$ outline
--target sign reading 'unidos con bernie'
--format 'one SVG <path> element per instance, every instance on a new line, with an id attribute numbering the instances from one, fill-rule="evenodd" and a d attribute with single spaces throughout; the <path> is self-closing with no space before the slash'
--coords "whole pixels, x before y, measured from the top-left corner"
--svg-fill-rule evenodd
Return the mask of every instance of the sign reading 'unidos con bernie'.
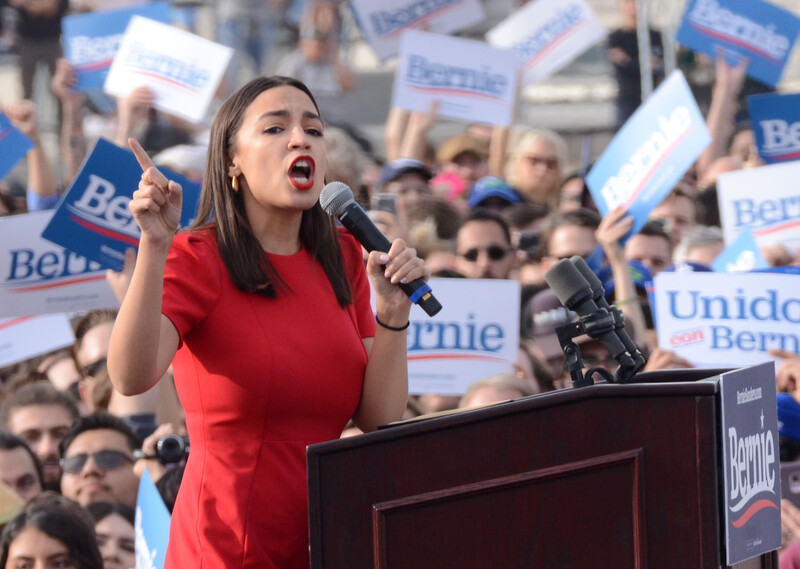
<path id="1" fill-rule="evenodd" d="M 800 299 L 797 275 L 768 273 L 745 273 L 736 275 L 735 280 L 725 273 L 699 272 L 661 272 L 654 278 L 655 307 L 659 347 L 673 351 L 700 367 L 725 367 L 756 364 L 773 359 L 767 352 L 771 349 L 781 349 L 800 354 Z"/>

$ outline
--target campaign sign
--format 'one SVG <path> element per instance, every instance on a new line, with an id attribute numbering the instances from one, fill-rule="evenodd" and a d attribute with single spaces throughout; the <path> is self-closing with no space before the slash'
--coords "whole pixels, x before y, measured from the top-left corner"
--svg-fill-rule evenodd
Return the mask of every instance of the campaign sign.
<path id="1" fill-rule="evenodd" d="M 706 272 L 661 272 L 655 278 L 655 307 L 659 347 L 671 350 L 700 367 L 725 367 L 750 365 L 774 359 L 767 351 L 775 347 L 800 354 L 800 299 L 798 275 L 755 272 L 738 274 L 735 279 L 724 273 Z"/>
<path id="2" fill-rule="evenodd" d="M 4 114 L 0 112 L 0 180 L 2 180 L 27 153 L 34 146 L 32 141 L 25 135 L 16 128 Z"/>
<path id="3" fill-rule="evenodd" d="M 62 314 L 53 314 L 41 316 L 28 316 L 13 318 L 0 318 L 0 367 L 14 363 L 73 344 L 75 340 L 70 323 L 66 315 Z"/>
<path id="4" fill-rule="evenodd" d="M 718 49 L 723 48 L 730 64 L 736 64 L 741 58 L 749 58 L 747 73 L 753 78 L 773 87 L 778 83 L 791 50 L 800 29 L 800 19 L 792 13 L 769 2 L 761 0 L 691 0 L 687 7 L 676 37 L 678 42 L 696 51 L 715 57 Z"/>
<path id="5" fill-rule="evenodd" d="M 606 36 L 606 30 L 585 0 L 538 0 L 526 4 L 486 34 L 489 43 L 500 48 L 513 49 L 517 55 L 522 71 L 522 82 L 528 84 L 542 80 L 561 69 L 581 54 Z"/>
<path id="6" fill-rule="evenodd" d="M 747 101 L 752 125 L 759 154 L 764 161 L 770 164 L 800 159 L 800 94 L 765 94 L 747 97 Z"/>
<path id="7" fill-rule="evenodd" d="M 350 7 L 363 34 L 375 51 L 378 57 L 382 61 L 398 53 L 401 35 L 407 30 L 423 28 L 427 31 L 439 34 L 449 34 L 485 20 L 485 13 L 480 0 L 431 0 L 423 2 L 416 0 L 351 0 Z"/>
<path id="8" fill-rule="evenodd" d="M 132 152 L 121 148 L 103 139 L 99 139 L 65 194 L 52 219 L 43 232 L 42 237 L 99 263 L 102 267 L 119 271 L 123 269 L 125 251 L 130 248 L 138 248 L 140 229 L 127 206 L 140 181 L 142 170 Z M 201 187 L 196 183 L 163 167 L 159 167 L 166 177 L 180 184 L 183 190 L 183 203 L 180 227 L 188 226 L 194 220 Z"/>
<path id="9" fill-rule="evenodd" d="M 781 493 L 776 392 L 774 362 L 769 362 L 721 374 L 719 382 L 720 389 L 723 454 L 722 466 L 724 485 L 726 566 L 732 566 L 745 560 L 781 548 Z"/>
<path id="10" fill-rule="evenodd" d="M 121 40 L 132 16 L 137 15 L 164 23 L 169 23 L 169 3 L 162 1 L 142 4 L 127 8 L 73 15 L 64 18 L 62 24 L 62 39 L 65 56 L 73 65 L 77 77 L 76 90 L 102 89 Z"/>
<path id="11" fill-rule="evenodd" d="M 16 317 L 55 313 L 65 313 L 97 309 L 118 308 L 118 303 L 111 288 L 106 281 L 103 267 L 74 252 L 55 245 L 40 236 L 53 215 L 53 210 L 0 217 L 0 317 Z"/>
<path id="12" fill-rule="evenodd" d="M 483 279 L 444 279 L 430 279 L 430 285 L 438 299 L 447 299 L 440 313 L 430 318 L 420 309 L 413 309 L 407 333 L 409 386 L 410 393 L 464 394 L 472 382 L 499 373 L 513 373 L 519 347 L 520 286 L 518 281 Z"/>
<path id="13" fill-rule="evenodd" d="M 769 268 L 769 264 L 763 257 L 752 233 L 749 228 L 744 228 L 737 239 L 717 256 L 710 267 L 717 272 L 747 272 L 755 270 Z"/>
<path id="14" fill-rule="evenodd" d="M 135 541 L 136 569 L 163 569 L 169 540 L 171 516 L 146 467 L 140 481 L 136 504 L 135 521 Z"/>
<path id="15" fill-rule="evenodd" d="M 586 180 L 599 211 L 604 215 L 621 204 L 634 219 L 634 225 L 628 237 L 639 232 L 653 208 L 659 205 L 712 139 L 703 118 L 681 72 L 675 71 L 664 81 L 650 98 L 632 116 L 613 139 L 587 176 Z"/>
<path id="16" fill-rule="evenodd" d="M 208 107 L 233 54 L 233 49 L 210 41 L 178 28 L 133 15 L 120 44 L 103 89 L 112 96 L 126 97 L 135 87 L 146 86 L 155 93 L 155 107 L 193 122 L 199 122 L 204 118 Z"/>
<path id="17" fill-rule="evenodd" d="M 717 184 L 719 205 L 723 232 L 726 244 L 732 244 L 744 228 L 750 228 L 759 246 L 763 247 L 779 243 L 785 245 L 791 252 L 800 246 L 800 190 L 797 185 L 800 175 L 800 160 L 785 163 L 727 172 L 720 175 Z"/>
<path id="18" fill-rule="evenodd" d="M 451 37 L 411 30 L 404 33 L 401 41 L 400 60 L 395 76 L 393 98 L 393 106 L 415 111 L 428 111 L 433 100 L 439 100 L 439 116 L 469 121 L 479 120 L 486 123 L 507 126 L 511 123 L 517 87 L 517 63 L 515 54 L 511 51 L 498 49 L 477 41 Z"/>

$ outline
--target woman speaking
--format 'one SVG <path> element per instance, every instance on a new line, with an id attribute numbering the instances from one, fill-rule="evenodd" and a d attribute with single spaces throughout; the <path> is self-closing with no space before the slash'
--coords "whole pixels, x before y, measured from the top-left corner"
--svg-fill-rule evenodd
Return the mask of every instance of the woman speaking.
<path id="1" fill-rule="evenodd" d="M 158 171 L 136 141 L 129 141 L 144 171 L 129 207 L 142 231 L 136 267 L 114 328 L 108 359 L 111 382 L 124 395 L 138 394 L 154 386 L 173 361 L 176 386 L 185 411 L 192 449 L 173 514 L 166 566 L 216 568 L 253 567 L 288 569 L 309 567 L 305 450 L 309 444 L 337 438 L 350 417 L 365 432 L 401 417 L 407 400 L 406 332 L 411 302 L 396 284 L 430 276 L 419 258 L 398 238 L 387 253 L 371 252 L 364 268 L 360 246 L 348 233 L 339 230 L 317 202 L 325 179 L 326 157 L 322 121 L 313 96 L 304 84 L 284 76 L 253 79 L 223 104 L 212 126 L 203 190 L 195 227 L 176 235 L 181 208 L 181 187 Z M 372 318 L 368 277 L 375 292 L 377 315 Z"/>

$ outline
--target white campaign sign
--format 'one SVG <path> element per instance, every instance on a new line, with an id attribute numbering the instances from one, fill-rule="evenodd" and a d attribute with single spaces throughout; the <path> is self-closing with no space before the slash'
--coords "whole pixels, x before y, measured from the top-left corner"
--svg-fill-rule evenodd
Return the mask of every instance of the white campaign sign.
<path id="1" fill-rule="evenodd" d="M 32 316 L 0 319 L 0 367 L 11 364 L 70 345 L 74 342 L 74 336 L 68 319 L 65 314 L 54 314 L 42 316 Z"/>
<path id="2" fill-rule="evenodd" d="M 404 33 L 401 42 L 400 60 L 395 77 L 393 97 L 393 105 L 413 111 L 428 111 L 433 100 L 439 100 L 439 115 L 444 117 L 507 126 L 511 123 L 517 87 L 517 57 L 512 51 L 498 49 L 481 42 L 411 30 Z"/>
<path id="3" fill-rule="evenodd" d="M 520 286 L 516 280 L 444 279 L 430 279 L 430 286 L 444 307 L 436 316 L 430 317 L 417 307 L 413 308 L 407 337 L 408 349 L 409 387 L 411 393 L 464 394 L 472 382 L 499 373 L 513 373 L 518 354 L 519 336 Z"/>
<path id="4" fill-rule="evenodd" d="M 487 41 L 496 47 L 514 49 L 522 69 L 522 80 L 525 85 L 543 80 L 565 66 L 593 45 L 605 38 L 607 32 L 585 0 L 537 0 L 526 4 L 486 34 Z"/>
<path id="5" fill-rule="evenodd" d="M 126 30 L 104 85 L 104 90 L 111 95 L 123 97 L 139 86 L 148 86 L 155 94 L 155 107 L 197 123 L 203 119 L 214 94 L 233 54 L 233 50 L 172 26 L 134 15 Z"/>
<path id="6" fill-rule="evenodd" d="M 482 21 L 485 17 L 482 3 L 478 0 L 352 0 L 350 4 L 362 32 L 375 51 L 379 59 L 384 60 L 398 53 L 402 33 L 409 29 L 423 29 L 438 34 L 449 34 Z"/>
<path id="7" fill-rule="evenodd" d="M 105 271 L 100 265 L 41 238 L 41 233 L 53 215 L 53 210 L 5 217 L 0 217 L 0 317 L 15 317 L 119 307 L 111 288 L 105 280 Z"/>
<path id="8" fill-rule="evenodd" d="M 800 160 L 730 172 L 720 175 L 717 185 L 719 206 L 726 245 L 732 244 L 744 228 L 750 228 L 759 247 L 782 243 L 793 253 L 800 245 L 800 190 L 797 183 L 800 178 Z"/>
<path id="9" fill-rule="evenodd" d="M 724 273 L 700 272 L 661 272 L 655 278 L 655 305 L 659 347 L 671 350 L 700 367 L 725 367 L 746 366 L 774 359 L 767 353 L 773 348 L 788 350 L 800 354 L 800 278 L 796 275 L 769 273 L 751 273 L 737 274 L 735 279 Z"/>

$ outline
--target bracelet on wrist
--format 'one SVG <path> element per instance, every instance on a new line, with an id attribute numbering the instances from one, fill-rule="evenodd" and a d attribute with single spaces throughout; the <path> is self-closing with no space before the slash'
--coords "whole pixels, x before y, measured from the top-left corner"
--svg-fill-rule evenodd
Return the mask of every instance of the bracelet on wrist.
<path id="1" fill-rule="evenodd" d="M 391 326 L 381 321 L 376 314 L 375 319 L 377 324 L 382 327 L 389 330 L 398 332 L 406 330 L 410 326 L 410 321 L 407 321 L 405 325 L 398 327 Z"/>
<path id="2" fill-rule="evenodd" d="M 625 299 L 619 300 L 614 302 L 614 305 L 618 306 L 622 306 L 628 304 L 630 304 L 636 302 L 640 300 L 638 296 L 633 296 L 635 297 L 630 297 Z"/>

